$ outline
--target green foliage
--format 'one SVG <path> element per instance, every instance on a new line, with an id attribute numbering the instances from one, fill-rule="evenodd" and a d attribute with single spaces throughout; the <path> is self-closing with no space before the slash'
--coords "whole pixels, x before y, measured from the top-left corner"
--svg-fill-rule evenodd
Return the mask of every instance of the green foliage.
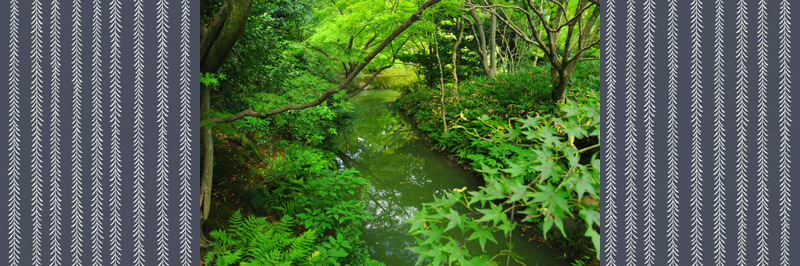
<path id="1" fill-rule="evenodd" d="M 336 169 L 330 153 L 296 144 L 287 146 L 285 155 L 272 160 L 271 164 L 275 166 L 270 173 L 274 180 L 258 190 L 251 198 L 255 209 L 261 212 L 278 213 L 293 216 L 299 225 L 318 232 L 319 237 L 314 246 L 315 252 L 311 262 L 315 265 L 356 265 L 375 264 L 368 256 L 360 239 L 361 231 L 365 220 L 371 218 L 364 209 L 361 201 L 367 182 L 357 171 Z"/>
<path id="2" fill-rule="evenodd" d="M 442 147 L 462 158 L 466 158 L 470 154 L 487 154 L 486 143 L 480 143 L 474 142 L 476 137 L 468 133 L 483 135 L 496 131 L 501 134 L 508 127 L 507 118 L 550 113 L 555 109 L 555 105 L 549 99 L 550 88 L 549 75 L 549 68 L 539 67 L 531 70 L 498 74 L 495 80 L 484 76 L 460 82 L 459 90 L 455 92 L 448 90 L 445 99 L 447 106 L 446 116 L 450 127 L 448 138 L 444 137 L 441 118 L 440 92 L 432 89 L 419 88 L 406 95 L 398 101 L 399 106 L 419 121 L 418 127 L 426 132 Z M 469 130 L 454 130 L 451 126 L 461 126 Z M 481 121 L 476 118 L 486 117 Z"/>
<path id="3" fill-rule="evenodd" d="M 368 53 L 383 39 L 389 35 L 395 28 L 399 24 L 415 11 L 418 4 L 413 1 L 354 0 L 340 0 L 333 2 L 324 1 L 319 2 L 313 29 L 307 41 L 308 44 L 323 52 L 330 65 L 339 66 L 346 64 L 358 63 Z M 391 49 L 384 49 L 370 64 L 374 66 L 388 65 L 391 61 Z M 397 47 L 403 42 L 402 38 L 398 38 L 392 43 L 393 47 Z M 412 30 L 404 34 L 411 34 Z"/>
<path id="4" fill-rule="evenodd" d="M 541 66 L 510 73 L 499 73 L 495 79 L 480 77 L 462 81 L 457 92 L 449 90 L 445 97 L 448 124 L 450 128 L 448 137 L 444 137 L 441 118 L 440 92 L 434 89 L 418 88 L 412 90 L 397 102 L 399 106 L 419 121 L 418 127 L 423 130 L 436 141 L 438 146 L 470 163 L 474 162 L 472 155 L 495 155 L 488 148 L 496 145 L 494 143 L 479 141 L 478 136 L 509 134 L 510 120 L 515 117 L 540 116 L 557 113 L 558 108 L 550 99 L 551 84 L 549 67 Z M 588 62 L 576 68 L 568 98 L 580 103 L 598 101 L 597 89 L 599 85 L 599 65 L 594 62 Z"/>
<path id="5" fill-rule="evenodd" d="M 578 88 L 595 89 L 599 89 L 600 79 L 600 60 L 593 60 L 591 61 L 585 61 L 577 65 L 575 71 L 571 77 L 570 84 L 573 87 Z"/>
<path id="6" fill-rule="evenodd" d="M 213 88 L 217 88 L 219 86 L 220 82 L 226 80 L 226 75 L 223 73 L 215 74 L 217 73 L 203 73 L 200 77 L 200 83 L 204 86 Z"/>
<path id="7" fill-rule="evenodd" d="M 590 238 L 595 250 L 599 250 L 600 238 L 598 231 L 600 226 L 599 201 L 599 144 L 580 147 L 575 144 L 587 138 L 596 138 L 599 134 L 599 102 L 578 102 L 571 101 L 560 107 L 561 116 L 547 115 L 514 119 L 504 135 L 489 135 L 476 141 L 488 143 L 489 155 L 473 155 L 477 171 L 482 172 L 487 184 L 476 191 L 454 190 L 426 205 L 408 221 L 413 225 L 409 233 L 419 237 L 417 246 L 409 248 L 420 255 L 419 262 L 429 258 L 436 265 L 440 262 L 457 262 L 463 265 L 475 265 L 471 260 L 486 259 L 486 255 L 472 255 L 458 236 L 468 236 L 467 242 L 477 240 L 482 250 L 488 242 L 498 243 L 491 233 L 499 231 L 506 235 L 521 222 L 538 221 L 541 225 L 545 238 L 554 226 L 562 235 L 566 236 L 564 221 L 568 219 L 581 219 L 585 228 L 584 236 Z M 510 246 L 505 252 L 513 252 Z"/>
<path id="8" fill-rule="evenodd" d="M 291 111 L 273 116 L 274 130 L 289 135 L 292 139 L 305 142 L 314 145 L 319 144 L 325 139 L 337 133 L 338 120 L 346 116 L 353 111 L 352 104 L 345 101 L 346 93 L 342 91 L 333 95 L 327 102 L 313 108 Z M 288 104 L 309 102 L 315 100 L 326 90 L 334 85 L 310 74 L 305 73 L 299 76 L 288 79 L 285 83 L 283 93 L 266 93 L 256 94 L 246 101 L 257 111 L 265 111 Z"/>
<path id="9" fill-rule="evenodd" d="M 269 136 L 279 136 L 313 145 L 321 144 L 326 139 L 337 134 L 337 129 L 341 124 L 342 118 L 348 117 L 354 109 L 352 104 L 345 101 L 347 92 L 341 91 L 332 95 L 331 99 L 320 105 L 310 108 L 289 111 L 272 116 L 267 119 L 248 117 L 226 124 L 216 124 L 217 132 L 228 134 L 248 134 L 260 139 Z M 334 85 L 322 79 L 307 73 L 285 80 L 283 89 L 277 93 L 265 92 L 253 93 L 241 100 L 256 111 L 263 112 L 289 104 L 309 102 L 315 100 L 326 90 Z M 214 112 L 212 116 L 227 116 L 233 114 L 229 112 Z"/>
<path id="10" fill-rule="evenodd" d="M 416 88 L 402 100 L 402 105 L 420 121 L 419 126 L 445 149 L 459 156 L 484 173 L 487 183 L 480 191 L 454 191 L 425 206 L 417 216 L 427 218 L 413 222 L 412 233 L 419 237 L 420 245 L 411 249 L 436 264 L 447 261 L 468 265 L 489 265 L 496 259 L 484 254 L 471 254 L 464 248 L 471 243 L 481 247 L 504 241 L 495 233 L 512 231 L 521 220 L 536 220 L 544 232 L 565 232 L 565 219 L 582 219 L 587 226 L 586 234 L 594 239 L 599 215 L 595 209 L 598 193 L 594 149 L 585 149 L 596 143 L 596 113 L 583 107 L 596 108 L 597 94 L 597 64 L 580 63 L 572 78 L 571 98 L 578 103 L 559 108 L 550 102 L 550 72 L 546 66 L 502 74 L 542 55 L 507 29 L 498 29 L 499 75 L 494 79 L 483 78 L 474 34 L 468 25 L 455 66 L 449 64 L 457 32 L 454 18 L 461 16 L 462 0 L 444 0 L 376 57 L 366 69 L 373 69 L 391 63 L 392 52 L 405 42 L 399 60 L 415 66 L 419 78 L 431 83 L 440 76 L 430 40 L 436 35 L 445 67 L 445 83 L 452 79 L 451 70 L 455 67 L 462 81 L 458 91 L 447 91 L 445 98 L 450 135 L 446 137 L 440 134 L 442 109 L 439 91 Z M 368 216 L 362 205 L 367 182 L 358 172 L 338 168 L 331 153 L 311 148 L 322 146 L 325 140 L 338 133 L 340 122 L 355 110 L 341 91 L 321 105 L 306 109 L 289 111 L 263 119 L 248 117 L 226 124 L 205 124 L 224 136 L 229 149 L 239 147 L 248 150 L 223 161 L 237 161 L 248 168 L 249 174 L 231 174 L 225 181 L 246 183 L 242 190 L 232 189 L 217 192 L 214 197 L 229 197 L 260 218 L 233 213 L 228 228 L 210 233 L 214 241 L 205 258 L 208 265 L 374 265 L 361 240 L 361 231 Z M 218 74 L 202 73 L 201 85 L 212 89 L 211 117 L 227 116 L 248 108 L 263 112 L 285 105 L 313 101 L 339 81 L 340 73 L 349 69 L 416 9 L 421 1 L 339 0 L 333 2 L 304 0 L 254 0 L 245 29 Z M 218 12 L 223 0 L 201 0 L 201 15 L 205 23 Z M 515 22 L 523 18 L 519 14 L 509 12 Z M 599 50 L 592 48 L 586 53 L 593 56 Z M 489 18 L 481 12 L 485 27 Z M 516 59 L 509 60 L 512 46 Z M 234 179 L 252 178 L 246 182 Z"/>
<path id="11" fill-rule="evenodd" d="M 302 28 L 297 25 L 308 22 L 311 16 L 309 7 L 312 1 L 306 0 L 255 0 L 252 5 L 245 29 L 228 55 L 226 60 L 220 71 L 229 75 L 230 79 L 222 85 L 226 94 L 219 100 L 224 103 L 226 108 L 239 109 L 242 102 L 238 98 L 256 92 L 276 92 L 283 81 L 300 71 L 306 71 L 311 63 L 305 60 L 302 54 L 303 50 L 293 35 L 302 34 Z"/>
<path id="12" fill-rule="evenodd" d="M 247 216 L 243 217 L 240 211 L 236 211 L 230 219 L 230 228 L 226 230 L 216 230 L 209 234 L 214 241 L 209 246 L 210 251 L 205 254 L 205 265 L 226 266 L 237 264 L 244 266 L 250 265 L 254 266 L 259 265 L 311 265 L 312 249 L 317 236 L 314 230 L 308 230 L 299 235 L 294 232 L 295 220 L 289 216 L 284 216 L 279 222 L 270 222 L 264 217 Z"/>
<path id="13" fill-rule="evenodd" d="M 571 266 L 585 266 L 589 265 L 589 261 L 593 260 L 592 259 L 592 258 L 588 256 L 584 256 L 579 259 L 578 259 L 571 263 Z"/>
<path id="14" fill-rule="evenodd" d="M 452 72 L 453 66 L 451 62 L 452 53 L 459 31 L 456 21 L 452 18 L 457 15 L 453 12 L 458 10 L 459 1 L 443 1 L 435 6 L 436 12 L 426 13 L 426 20 L 419 22 L 415 25 L 421 33 L 414 36 L 410 41 L 416 45 L 407 47 L 407 52 L 401 54 L 399 58 L 405 62 L 414 64 L 418 67 L 417 72 L 421 74 L 424 83 L 428 87 L 436 87 L 439 83 L 440 73 L 433 41 L 435 35 L 439 46 L 439 56 L 442 61 L 444 74 L 441 78 L 447 83 L 453 83 Z M 478 50 L 477 38 L 469 28 L 468 22 L 462 21 L 465 25 L 464 38 L 459 46 L 457 64 L 457 74 L 461 80 L 471 77 L 477 77 L 485 75 L 481 65 L 481 59 Z"/>

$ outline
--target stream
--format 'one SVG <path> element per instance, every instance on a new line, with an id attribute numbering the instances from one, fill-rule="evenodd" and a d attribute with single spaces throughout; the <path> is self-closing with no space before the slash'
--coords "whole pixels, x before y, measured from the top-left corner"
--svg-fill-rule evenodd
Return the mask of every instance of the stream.
<path id="1" fill-rule="evenodd" d="M 391 90 L 365 90 L 350 100 L 355 106 L 356 113 L 348 127 L 333 140 L 340 166 L 359 170 L 369 182 L 366 210 L 373 215 L 374 219 L 367 221 L 363 236 L 372 258 L 383 262 L 390 266 L 403 266 L 414 265 L 417 255 L 405 248 L 415 244 L 413 237 L 407 233 L 411 225 L 402 222 L 411 217 L 413 211 L 421 207 L 422 203 L 433 201 L 433 195 L 442 196 L 443 192 L 457 188 L 466 187 L 470 190 L 478 189 L 475 177 L 441 154 L 431 150 L 431 146 L 424 141 L 407 117 L 398 110 L 394 103 L 401 93 Z M 527 266 L 543 265 L 569 265 L 559 258 L 560 254 L 537 243 L 528 241 L 529 237 L 517 229 L 512 237 L 515 251 Z M 487 254 L 495 254 L 507 247 L 499 233 L 496 238 L 500 244 L 487 242 Z M 471 253 L 477 254 L 481 252 L 479 246 L 471 247 Z M 512 260 L 511 265 L 521 265 Z"/>

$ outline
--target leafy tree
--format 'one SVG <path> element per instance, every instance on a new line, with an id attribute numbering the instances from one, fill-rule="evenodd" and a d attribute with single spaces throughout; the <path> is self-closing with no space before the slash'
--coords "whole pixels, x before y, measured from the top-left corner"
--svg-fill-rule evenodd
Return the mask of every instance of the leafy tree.
<path id="1" fill-rule="evenodd" d="M 599 17 L 601 12 L 598 0 L 584 0 L 572 1 L 564 0 L 536 2 L 532 0 L 525 0 L 518 4 L 513 0 L 506 4 L 497 4 L 495 0 L 491 3 L 485 0 L 483 4 L 468 3 L 467 7 L 473 10 L 477 8 L 488 11 L 496 16 L 526 42 L 532 44 L 541 49 L 551 66 L 551 74 L 553 83 L 552 100 L 562 103 L 565 99 L 567 85 L 574 71 L 575 67 L 580 61 L 597 59 L 599 58 L 583 58 L 584 53 L 591 48 L 599 44 Z M 523 19 L 515 19 L 519 14 L 523 14 Z"/>
<path id="2" fill-rule="evenodd" d="M 317 20 L 313 27 L 312 35 L 305 42 L 314 50 L 319 52 L 329 59 L 332 65 L 338 65 L 342 67 L 342 76 L 347 76 L 375 46 L 380 44 L 379 41 L 390 35 L 394 29 L 416 10 L 415 5 L 408 1 L 354 0 L 334 0 L 329 2 L 320 2 L 321 10 L 317 15 Z M 373 63 L 377 65 L 375 73 L 384 70 L 393 65 L 399 52 L 406 43 L 413 33 L 408 33 L 405 38 L 400 38 L 388 44 L 390 51 L 383 51 L 375 56 Z"/>

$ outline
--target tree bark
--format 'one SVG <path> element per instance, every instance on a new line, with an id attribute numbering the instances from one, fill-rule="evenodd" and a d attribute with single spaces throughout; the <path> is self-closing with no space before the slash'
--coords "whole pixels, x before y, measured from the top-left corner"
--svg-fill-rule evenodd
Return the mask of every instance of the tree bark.
<path id="1" fill-rule="evenodd" d="M 473 30 L 473 36 L 476 36 L 476 40 L 478 49 L 478 54 L 480 55 L 481 63 L 482 68 L 487 76 L 494 78 L 491 65 L 491 61 L 489 53 L 486 42 L 487 42 L 486 35 L 483 26 L 482 22 L 475 9 L 470 9 L 469 12 L 472 19 L 473 20 L 469 20 Z"/>
<path id="2" fill-rule="evenodd" d="M 434 38 L 435 50 L 439 71 L 439 77 L 441 93 L 441 102 L 442 116 L 444 136 L 448 138 L 448 132 L 446 116 L 445 101 L 445 91 L 443 77 L 443 69 L 441 60 L 439 54 L 439 49 L 437 37 L 438 33 L 434 32 Z"/>
<path id="3" fill-rule="evenodd" d="M 570 78 L 574 70 L 577 61 L 573 62 L 569 62 L 566 66 L 564 66 L 558 69 L 551 67 L 551 74 L 553 77 L 553 81 L 554 87 L 551 93 L 551 97 L 554 102 L 558 102 L 563 103 L 566 101 L 566 89 Z M 554 74 L 553 71 L 557 71 Z"/>
<path id="4" fill-rule="evenodd" d="M 214 156 L 212 128 L 203 124 L 200 132 L 202 151 L 200 202 L 202 221 L 206 220 L 210 212 L 211 196 L 213 176 L 213 160 Z M 207 119 L 206 115 L 210 110 L 210 88 L 204 88 L 201 95 L 200 113 L 203 120 Z"/>
<path id="5" fill-rule="evenodd" d="M 490 33 L 490 45 L 488 53 L 489 53 L 490 61 L 489 71 L 491 72 L 490 77 L 494 78 L 496 75 L 497 67 L 496 69 L 497 61 L 497 46 L 496 42 L 497 26 L 497 18 L 494 8 L 492 8 L 491 16 Z"/>
<path id="6" fill-rule="evenodd" d="M 222 9 L 209 26 L 205 36 L 201 36 L 201 73 L 215 73 L 223 63 L 227 55 L 242 33 L 246 25 L 247 19 L 251 8 L 252 0 L 226 0 L 222 7 Z"/>
<path id="7" fill-rule="evenodd" d="M 454 92 L 458 92 L 458 82 L 459 82 L 457 73 L 458 67 L 457 63 L 459 47 L 461 43 L 463 38 L 464 28 L 463 21 L 459 18 L 457 18 L 457 22 L 459 34 L 453 48 L 452 54 L 452 68 L 453 80 L 454 78 L 453 84 Z"/>

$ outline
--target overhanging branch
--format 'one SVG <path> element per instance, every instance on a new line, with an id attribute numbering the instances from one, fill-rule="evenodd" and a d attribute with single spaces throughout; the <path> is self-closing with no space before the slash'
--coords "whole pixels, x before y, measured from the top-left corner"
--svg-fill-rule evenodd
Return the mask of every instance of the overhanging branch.
<path id="1" fill-rule="evenodd" d="M 252 117 L 263 118 L 290 110 L 299 110 L 319 105 L 329 98 L 333 94 L 345 88 L 367 64 L 368 64 L 385 48 L 397 37 L 407 29 L 415 22 L 419 20 L 422 13 L 428 8 L 442 0 L 428 0 L 421 5 L 418 9 L 387 37 L 363 59 L 365 60 L 354 67 L 350 72 L 346 78 L 336 86 L 327 90 L 316 100 L 300 104 L 290 104 L 264 112 L 258 112 L 250 108 L 227 117 L 220 117 L 209 120 L 215 123 L 228 123 L 246 117 Z"/>

